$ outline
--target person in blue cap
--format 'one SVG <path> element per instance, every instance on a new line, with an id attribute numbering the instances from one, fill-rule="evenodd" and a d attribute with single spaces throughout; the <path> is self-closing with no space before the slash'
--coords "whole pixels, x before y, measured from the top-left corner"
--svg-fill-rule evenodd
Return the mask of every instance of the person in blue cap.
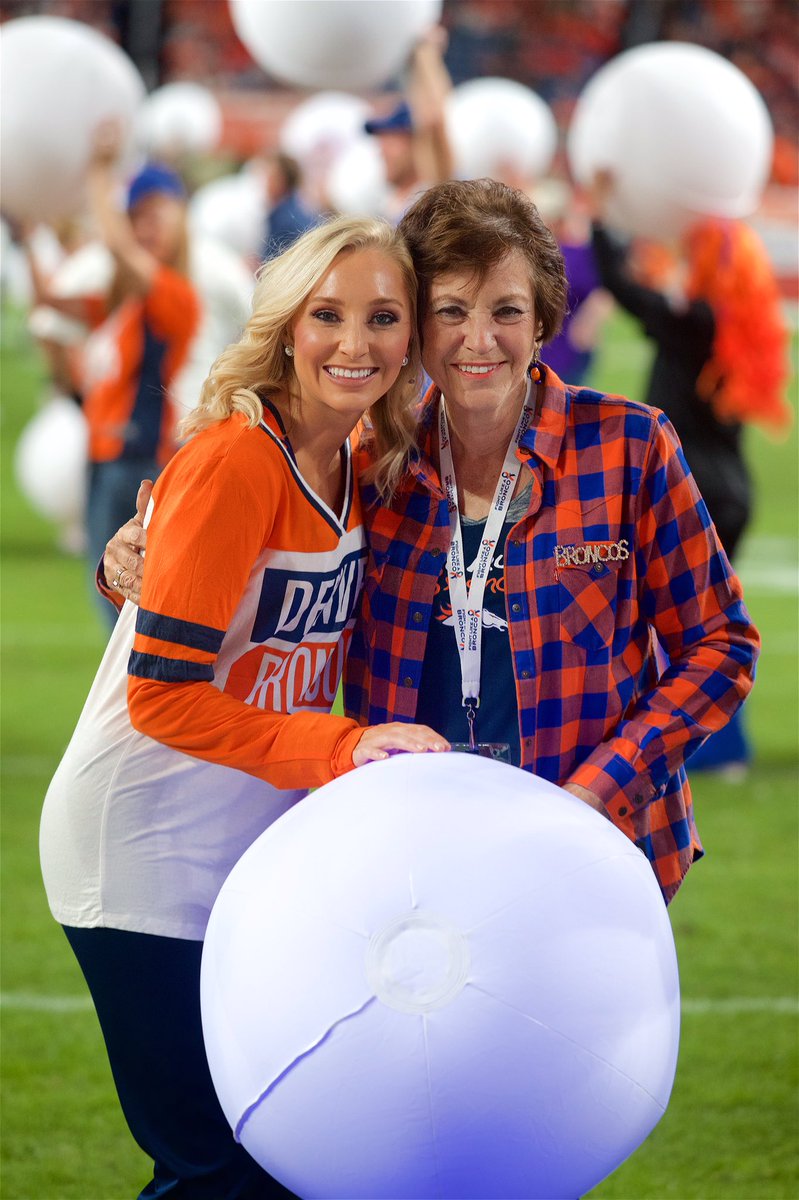
<path id="1" fill-rule="evenodd" d="M 452 85 L 443 57 L 447 33 L 440 27 L 432 27 L 415 45 L 409 64 L 407 98 L 400 101 L 391 112 L 369 118 L 364 124 L 364 131 L 378 139 L 384 162 L 390 197 L 384 216 L 396 223 L 417 196 L 432 185 L 452 178 L 454 171 L 453 158 L 446 127 L 445 102 Z"/>
<path id="2" fill-rule="evenodd" d="M 87 340 L 83 358 L 84 408 L 89 434 L 89 469 L 86 518 L 87 548 L 92 574 L 108 540 L 134 502 L 142 477 L 154 478 L 176 449 L 176 413 L 170 399 L 170 385 L 187 356 L 200 319 L 200 302 L 188 276 L 188 240 L 185 187 L 179 176 L 167 166 L 152 162 L 146 164 L 129 184 L 125 210 L 118 205 L 115 168 L 121 148 L 119 127 L 113 122 L 103 122 L 96 131 L 87 179 L 90 207 L 97 233 L 114 257 L 115 272 L 106 301 L 105 317 Z"/>

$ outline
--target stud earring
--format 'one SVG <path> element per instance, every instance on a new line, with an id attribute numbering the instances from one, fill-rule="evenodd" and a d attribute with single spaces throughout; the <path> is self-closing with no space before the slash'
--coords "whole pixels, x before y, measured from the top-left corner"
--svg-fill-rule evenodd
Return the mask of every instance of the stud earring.
<path id="1" fill-rule="evenodd" d="M 408 365 L 409 361 L 410 361 L 408 355 L 404 356 L 402 360 L 402 364 L 401 364 L 403 367 Z"/>
<path id="2" fill-rule="evenodd" d="M 284 352 L 286 356 L 290 358 L 294 356 L 294 351 L 293 347 L 286 345 L 284 348 Z"/>

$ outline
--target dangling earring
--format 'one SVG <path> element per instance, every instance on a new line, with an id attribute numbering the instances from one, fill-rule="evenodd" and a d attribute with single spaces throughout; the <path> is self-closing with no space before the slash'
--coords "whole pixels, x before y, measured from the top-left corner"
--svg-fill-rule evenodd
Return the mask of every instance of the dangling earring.
<path id="1" fill-rule="evenodd" d="M 403 366 L 403 367 L 408 365 L 409 361 L 410 361 L 408 356 L 407 355 L 403 357 L 401 365 Z"/>
<path id="2" fill-rule="evenodd" d="M 534 347 L 534 352 L 532 361 L 530 367 L 530 374 L 533 382 L 537 383 L 541 381 L 542 374 L 539 363 L 540 346 L 536 343 Z"/>
<path id="3" fill-rule="evenodd" d="M 284 354 L 290 358 L 294 356 L 294 351 L 293 347 L 286 345 L 284 348 Z"/>

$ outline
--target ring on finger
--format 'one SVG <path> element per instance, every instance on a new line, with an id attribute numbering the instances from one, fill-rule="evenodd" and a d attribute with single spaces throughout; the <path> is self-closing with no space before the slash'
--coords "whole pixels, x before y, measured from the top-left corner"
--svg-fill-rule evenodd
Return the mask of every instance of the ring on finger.
<path id="1" fill-rule="evenodd" d="M 111 586 L 115 589 L 119 589 L 121 585 L 121 580 L 123 572 L 123 567 L 118 567 L 112 580 Z"/>

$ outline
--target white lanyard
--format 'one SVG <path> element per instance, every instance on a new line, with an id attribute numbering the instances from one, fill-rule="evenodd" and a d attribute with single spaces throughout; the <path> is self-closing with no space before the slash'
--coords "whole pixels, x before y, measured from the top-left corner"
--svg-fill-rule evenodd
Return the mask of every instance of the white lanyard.
<path id="1" fill-rule="evenodd" d="M 532 384 L 530 380 L 521 413 L 507 450 L 484 529 L 476 564 L 468 588 L 454 466 L 444 396 L 439 402 L 439 447 L 441 475 L 448 503 L 451 538 L 447 562 L 448 580 L 462 675 L 462 702 L 467 711 L 470 747 L 475 746 L 474 727 L 476 710 L 479 706 L 480 684 L 483 598 L 497 543 L 509 509 L 521 467 L 516 451 L 535 414 L 530 401 Z"/>

